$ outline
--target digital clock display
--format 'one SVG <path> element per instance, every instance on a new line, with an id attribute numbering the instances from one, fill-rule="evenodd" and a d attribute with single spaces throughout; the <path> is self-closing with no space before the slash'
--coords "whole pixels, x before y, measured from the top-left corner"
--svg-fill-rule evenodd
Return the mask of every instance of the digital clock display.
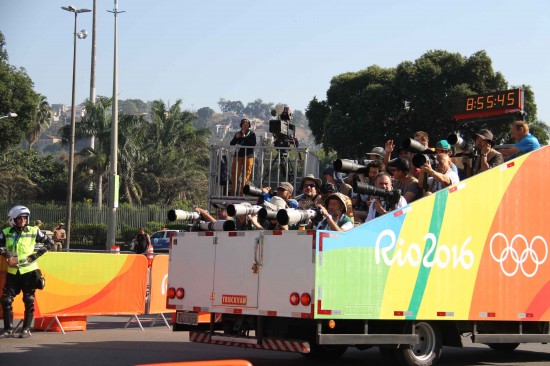
<path id="1" fill-rule="evenodd" d="M 455 120 L 459 120 L 472 119 L 497 116 L 507 114 L 522 112 L 524 107 L 523 91 L 520 87 L 519 89 L 508 90 L 455 98 L 453 101 L 453 116 Z"/>

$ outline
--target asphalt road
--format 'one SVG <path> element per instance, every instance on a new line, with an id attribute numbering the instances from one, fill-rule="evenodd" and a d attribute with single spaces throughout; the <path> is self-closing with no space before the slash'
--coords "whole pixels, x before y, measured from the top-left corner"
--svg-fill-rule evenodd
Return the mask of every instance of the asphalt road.
<path id="1" fill-rule="evenodd" d="M 299 366 L 320 365 L 383 365 L 383 361 L 376 347 L 363 351 L 349 349 L 342 358 L 335 362 L 309 360 L 298 354 L 272 351 L 265 351 L 190 343 L 187 332 L 172 332 L 161 321 L 151 328 L 152 319 L 143 320 L 143 331 L 134 323 L 124 329 L 127 317 L 89 317 L 86 331 L 73 331 L 65 334 L 35 331 L 30 339 L 0 339 L 0 366 L 35 366 L 62 366 L 69 365 L 84 366 L 99 365 L 106 366 L 115 365 L 119 366 L 205 360 L 246 359 L 256 366 L 283 365 Z M 450 366 L 464 366 L 468 365 L 487 366 L 503 366 L 520 365 L 533 366 L 550 365 L 550 345 L 534 344 L 521 345 L 515 352 L 504 354 L 495 352 L 483 345 L 473 345 L 466 341 L 467 345 L 464 349 L 444 348 L 439 365 Z"/>

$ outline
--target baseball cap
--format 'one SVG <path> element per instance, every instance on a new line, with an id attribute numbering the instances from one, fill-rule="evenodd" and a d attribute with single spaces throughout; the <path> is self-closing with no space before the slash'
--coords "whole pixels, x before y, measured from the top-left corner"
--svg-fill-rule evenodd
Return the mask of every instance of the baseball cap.
<path id="1" fill-rule="evenodd" d="M 36 220 L 35 223 L 36 226 L 41 225 L 44 223 L 40 220 Z"/>
<path id="2" fill-rule="evenodd" d="M 386 156 L 386 152 L 385 152 L 384 148 L 380 147 L 374 147 L 368 155 L 376 155 L 380 157 L 380 158 L 384 158 Z"/>
<path id="3" fill-rule="evenodd" d="M 451 150 L 451 146 L 447 140 L 441 140 L 437 142 L 436 147 L 437 148 L 448 150 Z"/>
<path id="4" fill-rule="evenodd" d="M 213 203 L 212 206 L 218 209 L 226 209 L 226 207 L 225 202 L 223 203 Z"/>
<path id="5" fill-rule="evenodd" d="M 281 182 L 278 186 L 277 188 L 281 188 L 290 193 L 288 194 L 292 194 L 294 189 L 292 185 L 288 182 Z"/>
<path id="6" fill-rule="evenodd" d="M 389 161 L 388 166 L 391 167 L 395 168 L 402 171 L 407 172 L 410 170 L 410 164 L 408 160 L 401 158 L 396 158 Z"/>

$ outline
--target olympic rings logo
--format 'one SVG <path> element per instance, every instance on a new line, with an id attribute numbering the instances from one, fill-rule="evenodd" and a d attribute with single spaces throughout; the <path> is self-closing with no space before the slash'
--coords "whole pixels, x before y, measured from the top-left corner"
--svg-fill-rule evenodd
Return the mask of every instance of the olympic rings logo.
<path id="1" fill-rule="evenodd" d="M 521 234 L 515 235 L 509 242 L 507 237 L 502 233 L 499 232 L 494 234 L 490 242 L 490 250 L 492 258 L 498 263 L 499 263 L 502 271 L 506 276 L 511 277 L 515 275 L 520 270 L 527 277 L 532 277 L 537 273 L 539 266 L 545 262 L 548 256 L 548 246 L 546 240 L 540 236 L 536 236 L 529 241 Z M 500 237 L 503 239 L 506 245 L 501 251 L 499 256 L 495 255 L 493 246 L 495 239 Z M 537 242 L 543 243 L 544 249 L 544 254 L 541 258 L 534 247 Z M 527 271 L 523 264 L 530 260 L 534 263 L 534 267 L 531 272 Z M 515 267 L 511 272 L 504 266 L 508 259 L 515 263 Z"/>

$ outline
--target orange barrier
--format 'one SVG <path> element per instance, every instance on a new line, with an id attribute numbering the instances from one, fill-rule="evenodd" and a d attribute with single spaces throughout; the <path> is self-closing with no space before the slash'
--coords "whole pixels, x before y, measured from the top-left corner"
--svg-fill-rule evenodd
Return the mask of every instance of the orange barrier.
<path id="1" fill-rule="evenodd" d="M 112 255 L 108 253 L 87 253 L 55 252 L 45 254 L 39 260 L 39 266 L 46 279 L 46 289 L 36 291 L 35 300 L 35 318 L 54 317 L 102 315 L 132 315 L 145 313 L 145 303 L 147 279 L 147 259 L 141 255 L 128 254 Z M 18 318 L 23 316 L 24 307 L 20 295 L 14 301 L 14 316 Z M 4 282 L 6 276 L 0 273 L 0 281 Z"/>
<path id="2" fill-rule="evenodd" d="M 233 359 L 231 360 L 223 360 L 201 361 L 181 362 L 165 363 L 145 364 L 135 365 L 138 366 L 253 366 L 253 364 L 246 360 Z"/>
<path id="3" fill-rule="evenodd" d="M 50 317 L 36 318 L 34 321 L 34 329 L 45 331 L 47 327 L 49 330 L 54 332 L 73 331 L 85 331 L 87 327 L 87 316 L 68 316 L 66 317 L 58 317 L 59 324 L 56 322 L 54 317 Z"/>
<path id="4" fill-rule="evenodd" d="M 150 295 L 148 314 L 164 313 L 173 312 L 176 310 L 166 308 L 166 296 L 168 281 L 168 273 L 169 255 L 155 255 L 151 262 Z"/>

